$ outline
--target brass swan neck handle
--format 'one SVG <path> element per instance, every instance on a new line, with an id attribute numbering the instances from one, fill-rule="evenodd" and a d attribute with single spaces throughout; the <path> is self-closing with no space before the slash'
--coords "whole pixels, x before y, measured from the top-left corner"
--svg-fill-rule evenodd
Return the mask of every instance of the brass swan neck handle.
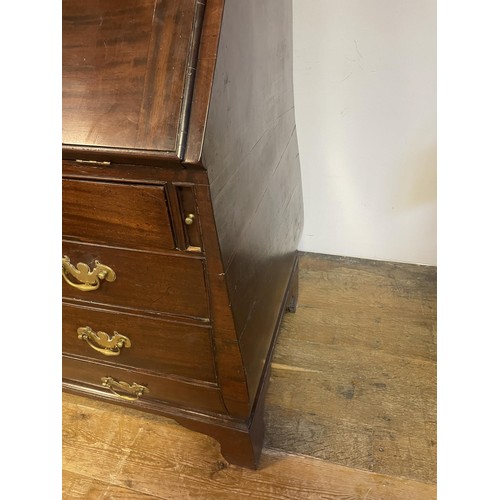
<path id="1" fill-rule="evenodd" d="M 62 260 L 62 275 L 66 282 L 73 287 L 81 291 L 91 291 L 96 290 L 100 287 L 101 281 L 105 280 L 109 282 L 115 281 L 116 277 L 116 273 L 109 267 L 95 260 L 94 267 L 92 271 L 87 264 L 81 262 L 76 264 L 76 267 L 71 264 L 69 257 L 64 256 Z M 73 279 L 79 282 L 79 283 L 73 281 Z"/>
<path id="2" fill-rule="evenodd" d="M 134 382 L 130 384 L 126 382 L 116 380 L 109 376 L 107 377 L 102 377 L 101 380 L 103 386 L 109 389 L 112 393 L 121 398 L 128 401 L 134 401 L 140 398 L 144 394 L 149 392 L 148 388 L 142 385 L 138 384 Z"/>
<path id="3" fill-rule="evenodd" d="M 91 348 L 104 355 L 109 356 L 119 356 L 122 348 L 131 348 L 131 342 L 129 338 L 115 331 L 111 336 L 102 331 L 95 332 L 88 326 L 77 328 L 78 339 L 86 341 Z"/>

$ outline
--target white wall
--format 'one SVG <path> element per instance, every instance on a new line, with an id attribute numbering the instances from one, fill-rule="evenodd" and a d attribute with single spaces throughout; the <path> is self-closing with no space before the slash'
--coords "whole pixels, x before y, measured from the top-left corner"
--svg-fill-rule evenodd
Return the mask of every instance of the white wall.
<path id="1" fill-rule="evenodd" d="M 305 210 L 305 226 L 299 250 L 336 255 L 436 265 L 436 0 L 294 0 L 294 78 L 297 130 L 301 160 Z"/>

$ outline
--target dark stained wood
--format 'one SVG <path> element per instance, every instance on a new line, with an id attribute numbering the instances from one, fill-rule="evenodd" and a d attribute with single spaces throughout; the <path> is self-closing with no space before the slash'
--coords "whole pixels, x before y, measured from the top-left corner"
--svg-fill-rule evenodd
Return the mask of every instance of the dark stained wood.
<path id="1" fill-rule="evenodd" d="M 239 331 L 240 344 L 245 365 L 249 367 L 247 376 L 251 394 L 258 385 L 271 343 L 274 330 L 280 318 L 280 310 L 278 305 L 287 292 L 286 287 L 292 273 L 296 257 L 296 252 L 292 250 L 291 242 L 297 240 L 302 228 L 301 191 L 296 190 L 289 206 L 290 212 L 283 212 L 283 219 L 289 222 L 275 227 L 275 236 L 263 239 L 259 239 L 262 261 L 249 258 L 242 252 L 241 256 L 233 261 L 233 271 L 228 271 L 228 280 L 234 280 L 233 289 L 253 290 L 253 295 L 246 294 L 239 299 L 235 297 L 234 306 L 235 311 L 246 321 Z M 259 214 L 264 220 L 264 214 L 270 214 L 264 208 L 274 205 L 272 196 L 266 196 L 269 203 L 263 204 L 263 212 Z M 245 262 L 249 269 L 256 270 L 255 274 L 244 273 Z M 269 250 L 268 257 L 264 258 L 265 250 Z M 253 227 L 259 226 L 257 217 Z M 248 308 L 252 309 L 251 315 L 247 312 Z M 249 233 L 250 240 L 255 233 Z"/>
<path id="2" fill-rule="evenodd" d="M 225 404 L 230 414 L 246 421 L 251 413 L 252 406 L 249 401 L 245 370 L 234 326 L 234 322 L 224 269 L 220 257 L 220 251 L 218 238 L 210 196 L 209 187 L 197 185 L 195 192 L 196 200 L 199 208 L 202 237 L 206 248 L 207 286 L 209 293 L 212 318 L 215 354 L 219 383 L 221 387 Z"/>
<path id="3" fill-rule="evenodd" d="M 98 363 L 90 360 L 83 360 L 63 355 L 62 370 L 65 381 L 89 385 L 100 392 L 104 392 L 118 402 L 125 401 L 114 394 L 107 388 L 102 386 L 102 377 L 111 377 L 117 381 L 122 381 L 131 384 L 135 383 L 147 387 L 149 391 L 135 401 L 127 403 L 140 408 L 142 402 L 150 400 L 163 401 L 186 408 L 190 408 L 212 413 L 226 414 L 226 410 L 221 399 L 219 389 L 213 384 L 191 383 L 173 378 L 162 377 L 148 373 L 120 368 L 115 366 Z"/>
<path id="4" fill-rule="evenodd" d="M 118 278 L 92 292 L 80 292 L 64 283 L 65 323 L 70 333 L 82 322 L 103 331 L 114 326 L 99 326 L 114 317 L 121 329 L 137 326 L 146 331 L 136 345 L 140 352 L 106 359 L 85 351 L 73 336 L 65 346 L 64 389 L 173 418 L 185 426 L 217 438 L 228 461 L 255 468 L 263 442 L 263 411 L 273 349 L 285 309 L 297 307 L 296 249 L 302 226 L 300 176 L 293 106 L 291 44 L 291 0 L 241 2 L 233 0 L 186 0 L 92 1 L 81 8 L 72 0 L 64 0 L 63 122 L 64 230 L 63 255 L 92 267 L 96 260 L 114 269 Z M 95 378 L 102 368 L 120 375 L 130 374 L 149 381 L 161 397 L 126 403 L 101 388 Z M 180 343 L 167 354 L 169 340 L 176 338 Z M 172 334 L 160 329 L 166 324 L 176 324 Z M 185 224 L 188 214 L 194 214 L 193 225 Z"/>
<path id="5" fill-rule="evenodd" d="M 203 166 L 201 159 L 205 136 L 205 131 L 211 97 L 213 79 L 217 59 L 217 55 L 224 5 L 225 0 L 209 0 L 205 8 L 202 31 L 199 49 L 196 76 L 194 84 L 192 103 L 189 122 L 189 132 L 185 152 L 184 165 L 190 169 Z"/>
<path id="6" fill-rule="evenodd" d="M 237 0 L 226 0 L 210 109 L 203 152 L 203 163 L 207 167 L 220 246 L 235 325 L 246 370 L 250 401 L 254 398 L 261 380 L 268 351 L 292 269 L 303 220 L 300 175 L 295 127 L 292 79 L 292 4 L 287 0 L 242 2 Z"/>
<path id="7" fill-rule="evenodd" d="M 190 252 L 198 253 L 199 254 L 203 252 L 204 245 L 201 237 L 200 228 L 200 213 L 196 201 L 194 191 L 196 186 L 191 183 L 168 183 L 166 187 L 172 215 L 172 221 L 176 230 L 177 248 Z M 188 225 L 185 220 L 192 218 L 192 224 Z"/>
<path id="8" fill-rule="evenodd" d="M 116 163 L 108 164 L 102 164 L 87 162 L 79 162 L 63 160 L 62 165 L 62 171 L 64 178 L 73 179 L 120 182 L 121 183 L 138 183 L 156 185 L 163 185 L 167 182 L 180 182 L 195 183 L 201 185 L 208 185 L 208 178 L 205 170 L 193 168 L 189 170 L 185 169 L 179 169 L 177 163 L 173 168 L 166 165 L 159 166 L 154 164 L 142 165 Z"/>
<path id="9" fill-rule="evenodd" d="M 194 19 L 192 27 L 192 33 L 190 49 L 186 62 L 187 69 L 183 94 L 182 106 L 178 134 L 178 139 L 177 156 L 181 159 L 185 158 L 186 142 L 189 130 L 188 130 L 194 90 L 200 44 L 202 35 L 203 24 L 206 2 L 206 0 L 196 0 Z"/>
<path id="10" fill-rule="evenodd" d="M 176 417 L 177 422 L 194 431 L 206 434 L 214 438 L 219 444 L 222 457 L 231 464 L 242 467 L 253 469 L 257 469 L 262 450 L 264 430 L 263 422 L 261 418 L 252 420 L 244 426 L 236 427 L 223 427 L 218 425 L 207 427 L 207 425 L 197 420 L 184 421 Z M 224 461 L 220 465 L 225 466 Z"/>
<path id="11" fill-rule="evenodd" d="M 185 234 L 185 238 L 187 245 L 186 249 L 189 251 L 199 252 L 203 251 L 203 241 L 201 237 L 200 226 L 200 218 L 195 196 L 195 186 L 191 184 L 191 185 L 176 183 L 174 185 L 181 210 L 181 216 L 183 223 L 183 227 Z M 186 221 L 190 217 L 195 220 L 191 224 L 187 224 Z"/>
<path id="12" fill-rule="evenodd" d="M 187 240 L 185 226 L 185 222 L 182 209 L 177 190 L 173 183 L 169 183 L 165 185 L 166 192 L 169 202 L 172 225 L 175 229 L 176 248 L 185 251 L 189 247 Z M 198 210 L 196 209 L 194 213 L 198 216 Z M 197 225 L 198 221 L 196 221 Z"/>
<path id="13" fill-rule="evenodd" d="M 63 180 L 62 225 L 64 238 L 82 242 L 121 247 L 158 251 L 173 250 L 175 246 L 170 225 L 170 220 L 165 193 L 162 187 L 137 185 L 131 185 Z"/>
<path id="14" fill-rule="evenodd" d="M 124 309 L 142 310 L 175 315 L 181 315 L 208 320 L 209 316 L 208 302 L 204 274 L 204 261 L 199 259 L 152 254 L 143 252 L 80 244 L 63 241 L 63 254 L 69 257 L 73 266 L 82 261 L 92 269 L 96 260 L 101 263 L 110 267 L 116 274 L 116 280 L 112 282 L 103 281 L 101 286 L 95 291 L 80 291 L 63 281 L 63 297 L 80 303 L 107 304 Z"/>
<path id="15" fill-rule="evenodd" d="M 118 366 L 136 368 L 160 374 L 186 377 L 215 383 L 216 379 L 212 347 L 211 328 L 149 318 L 141 316 L 67 304 L 63 304 L 63 353 L 92 359 L 102 362 L 110 362 Z M 122 348 L 119 356 L 107 356 L 95 350 L 84 340 L 78 340 L 77 328 L 89 326 L 95 332 L 102 331 L 111 336 L 115 331 L 129 338 L 131 342 L 131 348 Z"/>
<path id="16" fill-rule="evenodd" d="M 175 156 L 178 145 L 178 136 L 184 110 L 182 97 L 190 80 L 188 68 L 189 55 L 192 49 L 192 27 L 197 14 L 195 0 L 89 0 L 83 4 L 74 0 L 65 0 L 63 4 L 63 143 L 70 145 L 172 152 L 169 156 Z"/>

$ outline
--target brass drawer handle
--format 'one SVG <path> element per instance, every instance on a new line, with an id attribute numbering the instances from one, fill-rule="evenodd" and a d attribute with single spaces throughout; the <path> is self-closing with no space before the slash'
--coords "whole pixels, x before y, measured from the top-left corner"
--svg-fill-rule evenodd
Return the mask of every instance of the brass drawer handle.
<path id="1" fill-rule="evenodd" d="M 67 283 L 81 291 L 90 291 L 98 289 L 102 280 L 113 282 L 116 278 L 116 273 L 111 268 L 95 261 L 95 268 L 91 271 L 89 266 L 84 263 L 77 263 L 76 267 L 71 264 L 69 257 L 64 256 L 62 260 L 62 275 Z M 76 283 L 70 279 L 70 276 L 80 282 L 81 283 Z"/>
<path id="2" fill-rule="evenodd" d="M 128 401 L 134 401 L 138 399 L 145 393 L 149 392 L 148 388 L 144 386 L 138 384 L 134 382 L 131 385 L 126 382 L 116 380 L 111 377 L 102 377 L 101 380 L 103 386 L 108 388 L 112 393 L 121 398 Z"/>
<path id="3" fill-rule="evenodd" d="M 101 331 L 95 332 L 89 327 L 81 327 L 77 329 L 78 339 L 86 341 L 90 347 L 104 355 L 109 356 L 119 356 L 122 348 L 131 348 L 131 342 L 129 338 L 114 331 L 111 337 L 105 332 Z"/>

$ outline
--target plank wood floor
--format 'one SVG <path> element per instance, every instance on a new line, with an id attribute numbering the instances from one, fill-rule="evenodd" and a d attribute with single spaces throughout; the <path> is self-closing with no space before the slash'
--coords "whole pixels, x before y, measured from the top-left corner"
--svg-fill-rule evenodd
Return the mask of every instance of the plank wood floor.
<path id="1" fill-rule="evenodd" d="M 67 394 L 63 394 L 63 499 L 343 499 L 425 500 L 436 498 L 436 268 L 303 253 L 300 261 L 300 297 L 297 313 L 285 316 L 274 356 L 266 406 L 266 442 L 259 470 L 252 471 L 228 465 L 220 454 L 218 443 L 209 437 L 189 431 L 167 419 Z"/>

